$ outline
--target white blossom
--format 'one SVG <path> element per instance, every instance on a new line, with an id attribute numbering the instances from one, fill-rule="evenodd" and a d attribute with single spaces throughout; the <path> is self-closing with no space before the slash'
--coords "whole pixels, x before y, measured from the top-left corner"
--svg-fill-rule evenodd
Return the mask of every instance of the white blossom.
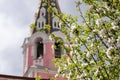
<path id="1" fill-rule="evenodd" d="M 105 6 L 104 6 L 109 12 L 111 10 L 109 6 L 108 7 L 108 2 L 105 2 Z"/>
<path id="2" fill-rule="evenodd" d="M 120 35 L 117 40 L 117 47 L 120 47 Z"/>
<path id="3" fill-rule="evenodd" d="M 110 24 L 112 25 L 112 29 L 117 30 L 115 29 L 119 29 L 119 26 L 117 26 L 117 21 L 114 21 Z"/>
<path id="4" fill-rule="evenodd" d="M 52 40 L 51 35 L 49 37 L 50 40 Z"/>
<path id="5" fill-rule="evenodd" d="M 67 60 L 69 66 L 71 63 L 69 57 Z"/>
<path id="6" fill-rule="evenodd" d="M 73 54 L 73 50 L 71 50 L 70 53 L 71 57 Z"/>
<path id="7" fill-rule="evenodd" d="M 99 71 L 99 67 L 95 72 L 95 73 L 93 74 L 97 76 Z"/>
<path id="8" fill-rule="evenodd" d="M 100 13 L 100 12 L 104 10 L 101 8 L 99 8 L 95 10 L 98 10 L 96 11 Z"/>
<path id="9" fill-rule="evenodd" d="M 109 47 L 107 50 L 106 54 L 109 59 L 113 59 L 112 58 L 111 54 L 114 49 L 114 47 Z"/>
<path id="10" fill-rule="evenodd" d="M 120 14 L 119 10 L 116 10 L 116 14 Z"/>
<path id="11" fill-rule="evenodd" d="M 59 66 L 58 71 L 59 74 L 61 70 L 61 69 Z"/>
<path id="12" fill-rule="evenodd" d="M 97 80 L 101 80 L 103 77 L 104 76 L 99 76 L 101 77 Z"/>
<path id="13" fill-rule="evenodd" d="M 77 79 L 80 79 L 80 75 L 77 75 Z"/>
<path id="14" fill-rule="evenodd" d="M 102 37 L 102 38 L 106 36 L 106 30 L 104 29 L 100 30 L 99 33 L 100 37 Z"/>
<path id="15" fill-rule="evenodd" d="M 92 11 L 94 7 L 92 6 L 94 5 L 90 5 L 90 9 L 88 10 Z"/>
<path id="16" fill-rule="evenodd" d="M 113 26 L 111 27 L 115 30 L 119 29 L 119 26 Z"/>
<path id="17" fill-rule="evenodd" d="M 89 63 L 83 63 L 80 65 L 85 66 L 89 65 L 87 64 Z"/>
<path id="18" fill-rule="evenodd" d="M 56 73 L 55 78 L 58 78 L 60 76 L 57 74 Z"/>
<path id="19" fill-rule="evenodd" d="M 71 80 L 72 72 L 70 71 L 68 75 L 68 80 Z"/>
<path id="20" fill-rule="evenodd" d="M 72 27 L 71 25 L 71 30 L 73 31 L 76 27 L 74 24 Z"/>
<path id="21" fill-rule="evenodd" d="M 66 69 L 68 68 L 66 64 L 64 64 L 64 70 L 68 70 Z"/>
<path id="22" fill-rule="evenodd" d="M 89 51 L 88 51 L 86 55 L 87 58 L 90 58 L 92 53 Z"/>
<path id="23" fill-rule="evenodd" d="M 113 44 L 115 40 L 112 36 L 110 39 L 109 37 L 107 41 L 109 45 Z"/>
<path id="24" fill-rule="evenodd" d="M 66 76 L 66 74 L 62 74 L 62 77 L 65 78 Z"/>
<path id="25" fill-rule="evenodd" d="M 113 26 L 116 26 L 117 25 L 116 21 L 114 21 L 110 24 Z"/>
<path id="26" fill-rule="evenodd" d="M 99 31 L 96 29 L 95 29 L 91 32 L 96 33 Z"/>
<path id="27" fill-rule="evenodd" d="M 77 38 L 76 37 L 75 42 L 78 42 L 80 40 Z"/>
<path id="28" fill-rule="evenodd" d="M 83 78 L 85 75 L 83 72 L 80 76 L 80 78 Z"/>
<path id="29" fill-rule="evenodd" d="M 102 18 L 96 20 L 96 24 L 99 28 L 103 23 L 103 22 Z"/>
<path id="30" fill-rule="evenodd" d="M 95 44 L 91 43 L 91 47 L 95 46 L 93 45 Z"/>

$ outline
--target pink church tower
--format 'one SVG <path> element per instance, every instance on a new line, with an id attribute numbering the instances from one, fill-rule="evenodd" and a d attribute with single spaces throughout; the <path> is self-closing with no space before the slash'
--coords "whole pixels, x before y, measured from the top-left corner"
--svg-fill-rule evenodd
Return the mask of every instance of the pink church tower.
<path id="1" fill-rule="evenodd" d="M 60 58 L 63 52 L 56 42 L 49 39 L 49 36 L 50 38 L 51 34 L 55 34 L 55 36 L 65 41 L 65 37 L 63 33 L 61 31 L 61 27 L 59 23 L 60 22 L 59 18 L 55 17 L 54 14 L 55 13 L 49 12 L 47 10 L 49 6 L 53 6 L 56 11 L 56 12 L 61 13 L 58 2 L 58 0 L 40 0 L 40 5 L 38 9 L 38 11 L 36 15 L 35 24 L 35 26 L 37 27 L 33 28 L 31 36 L 26 38 L 25 39 L 22 47 L 23 47 L 24 64 L 23 73 L 25 77 L 34 77 L 39 76 L 43 78 L 44 79 L 49 79 L 54 77 L 54 76 L 57 72 L 57 70 L 54 65 L 54 59 L 56 58 Z M 50 26 L 50 31 L 49 34 L 46 30 L 46 32 L 41 31 L 45 28 L 45 24 L 49 24 L 51 27 Z M 56 49 L 53 48 L 54 43 L 56 45 Z M 58 80 L 63 80 L 62 78 Z M 47 1 L 47 4 L 44 2 Z"/>

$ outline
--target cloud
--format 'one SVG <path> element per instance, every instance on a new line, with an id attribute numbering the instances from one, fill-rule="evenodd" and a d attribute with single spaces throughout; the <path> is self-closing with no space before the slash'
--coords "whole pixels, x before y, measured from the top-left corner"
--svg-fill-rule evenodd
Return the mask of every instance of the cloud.
<path id="1" fill-rule="evenodd" d="M 28 37 L 30 32 L 29 30 L 29 26 L 34 20 L 34 15 L 38 6 L 38 0 L 7 0 L 0 0 L 0 74 L 18 75 L 22 75 L 23 61 L 22 49 L 21 46 L 25 37 Z"/>
<path id="2" fill-rule="evenodd" d="M 24 25 L 25 28 L 23 29 L 24 28 L 20 28 L 20 25 L 16 25 L 18 24 L 14 22 L 14 19 L 10 18 L 12 17 L 7 16 L 4 14 L 0 14 L 0 73 L 3 74 L 9 74 L 20 75 L 22 71 L 22 51 L 21 47 L 23 40 L 26 35 L 28 35 L 29 30 L 28 29 L 30 28 L 26 29 L 28 28 Z M 16 70 L 16 71 L 13 70 L 17 69 Z"/>
<path id="3" fill-rule="evenodd" d="M 21 52 L 20 54 L 21 51 L 18 47 L 8 46 L 8 48 L 6 48 L 1 52 L 5 55 L 1 55 L 0 58 L 0 73 L 4 74 L 15 75 L 22 75 L 22 64 L 23 60 Z"/>
<path id="4" fill-rule="evenodd" d="M 78 1 L 76 0 L 59 0 L 60 8 L 61 6 L 61 11 L 68 14 L 72 14 L 77 15 L 78 14 L 76 10 L 76 6 L 75 1 Z"/>
<path id="5" fill-rule="evenodd" d="M 26 7 L 27 0 L 26 3 L 24 0 L 19 2 L 16 2 L 19 0 L 11 0 L 11 2 L 7 0 L 2 0 L 2 1 L 0 0 L 0 74 L 4 74 L 17 75 L 22 75 L 22 67 L 23 69 L 22 65 L 23 63 L 22 50 L 21 46 L 25 37 L 29 36 L 29 26 L 33 20 L 34 14 L 34 9 L 32 8 L 36 8 L 28 4 Z M 29 9 L 29 10 L 25 8 L 29 8 L 27 7 L 31 7 L 32 10 Z M 31 2 L 29 1 L 28 1 L 29 3 Z M 21 3 L 21 7 L 20 5 Z"/>
<path id="6" fill-rule="evenodd" d="M 18 24 L 18 25 L 21 24 L 27 24 L 33 21 L 35 12 L 38 5 L 36 4 L 38 4 L 38 0 L 19 0 L 21 1 L 17 0 L 9 0 L 11 1 L 7 0 L 1 0 L 3 1 L 0 0 L 1 1 L 0 6 L 0 13 L 6 14 L 8 16 L 14 19 Z"/>

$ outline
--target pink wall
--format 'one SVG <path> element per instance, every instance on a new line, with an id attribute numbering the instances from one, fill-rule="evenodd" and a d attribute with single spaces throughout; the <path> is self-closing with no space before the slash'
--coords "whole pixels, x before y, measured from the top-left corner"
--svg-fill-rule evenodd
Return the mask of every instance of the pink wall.
<path id="1" fill-rule="evenodd" d="M 44 44 L 45 46 L 46 52 L 45 50 L 46 53 L 44 55 L 44 66 L 48 68 L 54 68 L 54 54 L 52 48 L 53 43 L 52 42 L 48 42 Z"/>
<path id="2" fill-rule="evenodd" d="M 29 45 L 28 48 L 29 48 L 28 51 L 28 67 L 31 67 L 29 66 L 33 65 L 33 57 L 31 53 L 32 49 L 32 45 Z"/>
<path id="3" fill-rule="evenodd" d="M 43 57 L 43 65 L 45 68 L 49 68 L 49 69 L 55 69 L 55 67 L 54 67 L 54 53 L 52 48 L 53 42 L 47 42 L 43 44 L 45 45 L 45 52 Z M 28 48 L 28 53 L 27 54 L 29 55 L 27 56 L 28 58 L 27 58 L 28 60 L 27 60 L 28 62 L 24 64 L 27 64 L 28 65 L 28 68 L 33 65 L 33 57 L 31 52 L 32 52 L 32 45 L 30 45 L 27 47 Z M 54 74 L 50 74 L 50 73 L 48 74 L 48 73 L 39 72 L 39 73 L 36 74 L 41 76 L 43 79 L 50 79 L 50 78 L 54 78 L 55 80 L 68 80 L 63 78 L 62 77 L 57 79 L 55 79 Z M 32 72 L 32 75 L 34 77 L 36 76 L 35 74 L 36 72 Z M 26 59 L 25 60 L 26 60 Z M 26 61 L 25 61 L 26 62 Z"/>

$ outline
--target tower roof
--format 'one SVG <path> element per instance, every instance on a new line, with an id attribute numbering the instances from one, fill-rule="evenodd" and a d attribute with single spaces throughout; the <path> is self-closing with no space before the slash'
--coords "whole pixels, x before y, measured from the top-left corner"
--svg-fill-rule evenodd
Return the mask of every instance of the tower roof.
<path id="1" fill-rule="evenodd" d="M 38 31 L 37 29 L 39 28 L 41 30 L 45 28 L 44 25 L 45 27 L 45 23 L 46 24 L 50 25 L 50 32 L 57 31 L 55 30 L 60 30 L 59 19 L 60 18 L 55 17 L 53 12 L 49 12 L 47 11 L 50 6 L 51 6 L 57 11 L 55 12 L 61 13 L 60 6 L 59 8 L 58 0 L 40 0 L 40 3 L 36 14 L 35 15 L 35 26 L 38 28 L 34 28 L 32 33 L 34 33 Z"/>

